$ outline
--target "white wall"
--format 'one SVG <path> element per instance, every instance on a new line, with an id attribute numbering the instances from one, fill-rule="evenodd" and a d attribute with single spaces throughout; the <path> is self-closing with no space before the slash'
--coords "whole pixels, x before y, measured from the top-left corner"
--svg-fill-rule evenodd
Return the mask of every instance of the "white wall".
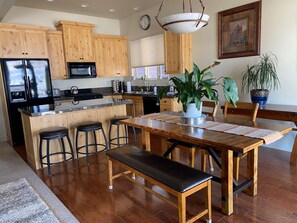
<path id="1" fill-rule="evenodd" d="M 297 0 L 291 0 L 281 1 L 275 0 L 262 0 L 262 13 L 261 44 L 261 54 L 270 51 L 274 53 L 278 58 L 278 72 L 281 85 L 280 89 L 271 93 L 267 103 L 297 105 L 296 94 L 297 96 Z M 223 1 L 213 0 L 204 1 L 206 8 L 206 14 L 210 15 L 209 25 L 193 34 L 193 61 L 200 67 L 204 67 L 208 65 L 213 61 L 218 59 L 218 47 L 217 16 L 218 12 L 256 1 L 254 0 L 227 0 Z M 126 18 L 120 21 L 122 35 L 127 35 L 130 40 L 142 38 L 158 34 L 163 32 L 154 19 L 158 12 L 159 5 L 150 9 Z M 218 76 L 225 75 L 231 76 L 237 83 L 241 90 L 241 76 L 247 65 L 255 63 L 258 57 L 253 57 L 246 57 L 226 59 L 220 60 L 222 64 L 212 70 L 214 74 Z M 287 150 L 291 150 L 292 143 L 295 134 L 293 133 L 276 143 L 271 147 Z M 181 5 L 178 0 L 166 1 L 160 16 L 168 15 L 166 11 L 174 11 L 181 10 Z M 141 30 L 138 24 L 139 19 L 144 14 L 149 14 L 152 21 L 151 27 L 146 31 Z M 245 95 L 240 92 L 240 101 L 250 101 L 249 95 Z"/>
<path id="2" fill-rule="evenodd" d="M 1 22 L 8 23 L 14 23 L 34 25 L 46 26 L 51 29 L 55 29 L 54 24 L 60 20 L 61 20 L 90 23 L 95 25 L 94 30 L 96 33 L 103 34 L 120 35 L 120 27 L 119 20 L 102 18 L 98 17 L 81 15 L 77 14 L 67 13 L 45 10 L 22 7 L 13 6 L 6 15 Z"/>

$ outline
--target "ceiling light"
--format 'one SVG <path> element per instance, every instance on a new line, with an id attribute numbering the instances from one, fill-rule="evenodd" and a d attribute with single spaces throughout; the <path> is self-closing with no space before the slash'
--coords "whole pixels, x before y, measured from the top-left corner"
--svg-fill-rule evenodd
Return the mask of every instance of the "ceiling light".
<path id="1" fill-rule="evenodd" d="M 53 2 L 55 0 L 46 0 L 49 2 Z"/>
<path id="2" fill-rule="evenodd" d="M 133 10 L 135 11 L 137 11 L 141 8 L 137 7 L 134 7 Z"/>
<path id="3" fill-rule="evenodd" d="M 115 12 L 115 9 L 111 8 L 113 9 L 109 9 L 110 12 Z"/>
<path id="4" fill-rule="evenodd" d="M 173 14 L 159 19 L 159 15 L 165 1 L 166 0 L 162 0 L 157 16 L 155 17 L 159 25 L 165 30 L 169 30 L 173 32 L 182 34 L 186 33 L 190 33 L 194 32 L 207 25 L 208 23 L 209 16 L 205 13 L 204 15 L 205 7 L 202 2 L 202 0 L 199 0 L 200 4 L 202 8 L 202 12 L 200 13 L 193 13 L 192 10 L 192 4 L 191 0 L 189 0 L 189 2 L 190 12 L 186 12 L 185 9 L 185 1 L 183 0 L 183 12 L 181 13 Z"/>
<path id="5" fill-rule="evenodd" d="M 87 4 L 81 4 L 81 7 L 86 8 L 90 5 Z"/>

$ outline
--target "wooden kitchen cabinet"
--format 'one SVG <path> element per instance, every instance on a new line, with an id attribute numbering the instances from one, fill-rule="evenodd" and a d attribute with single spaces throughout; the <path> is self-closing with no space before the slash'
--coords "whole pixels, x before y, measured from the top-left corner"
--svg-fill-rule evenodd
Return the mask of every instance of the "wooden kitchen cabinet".
<path id="1" fill-rule="evenodd" d="M 93 29 L 94 25 L 92 24 L 63 21 L 59 21 L 56 25 L 57 29 L 63 32 L 63 39 L 65 55 L 66 62 L 95 62 L 94 48 Z"/>
<path id="2" fill-rule="evenodd" d="M 123 99 L 128 99 L 133 100 L 133 105 L 128 105 L 126 106 L 127 110 L 127 115 L 133 116 L 134 115 L 135 117 L 139 116 L 144 115 L 143 102 L 143 97 L 141 96 L 127 95 L 123 95 Z"/>
<path id="3" fill-rule="evenodd" d="M 95 37 L 95 44 L 96 66 L 97 76 L 102 77 L 124 76 L 128 76 L 128 56 L 127 37 L 123 36 L 101 35 L 97 34 Z"/>
<path id="4" fill-rule="evenodd" d="M 0 57 L 3 58 L 48 58 L 48 53 L 46 39 L 46 33 L 47 27 L 39 26 L 22 25 L 2 23 L 0 25 L 0 43 L 1 47 L 0 52 Z"/>
<path id="5" fill-rule="evenodd" d="M 170 31 L 165 31 L 164 38 L 164 44 L 165 50 L 164 48 L 165 58 L 165 65 L 166 73 L 169 74 L 180 74 L 184 73 L 186 68 L 190 73 L 192 70 L 193 65 L 192 54 L 192 34 L 180 34 L 174 33 Z"/>
<path id="6" fill-rule="evenodd" d="M 164 98 L 160 100 L 160 112 L 169 111 L 178 112 L 182 111 L 183 107 L 182 109 L 182 104 L 177 102 L 177 99 L 175 98 Z"/>
<path id="7" fill-rule="evenodd" d="M 61 31 L 47 31 L 47 41 L 49 60 L 50 64 L 51 78 L 54 79 L 63 79 L 67 78 L 66 64 L 65 62 L 64 51 L 62 33 Z"/>

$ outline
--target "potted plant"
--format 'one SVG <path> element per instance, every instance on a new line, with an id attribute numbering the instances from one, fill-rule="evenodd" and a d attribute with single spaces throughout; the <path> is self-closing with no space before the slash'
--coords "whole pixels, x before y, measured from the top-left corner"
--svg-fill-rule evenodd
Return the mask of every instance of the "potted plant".
<path id="1" fill-rule="evenodd" d="M 274 54 L 270 53 L 266 53 L 261 56 L 259 63 L 255 64 L 251 66 L 247 64 L 247 69 L 244 73 L 242 79 L 242 92 L 245 90 L 250 93 L 252 102 L 259 103 L 259 108 L 262 109 L 266 103 L 269 94 L 269 90 L 274 90 L 278 88 L 280 84 L 277 74 L 276 68 L 277 64 L 277 58 Z"/>
<path id="2" fill-rule="evenodd" d="M 182 103 L 183 107 L 183 112 L 182 116 L 188 118 L 196 118 L 201 117 L 202 106 L 201 106 L 203 97 L 207 98 L 218 103 L 219 97 L 217 89 L 214 88 L 219 85 L 222 85 L 225 99 L 229 102 L 235 105 L 238 100 L 238 89 L 236 84 L 234 80 L 228 77 L 213 78 L 213 74 L 207 70 L 221 63 L 216 61 L 213 64 L 207 67 L 202 70 L 201 71 L 195 63 L 193 66 L 193 70 L 190 74 L 186 69 L 185 71 L 184 78 L 175 77 L 171 77 L 170 80 L 174 83 L 175 87 L 175 92 L 173 97 L 177 97 L 178 101 Z M 158 96 L 160 99 L 168 92 L 169 86 L 165 86 L 167 87 L 162 88 Z M 223 83 L 220 82 L 222 79 Z"/>

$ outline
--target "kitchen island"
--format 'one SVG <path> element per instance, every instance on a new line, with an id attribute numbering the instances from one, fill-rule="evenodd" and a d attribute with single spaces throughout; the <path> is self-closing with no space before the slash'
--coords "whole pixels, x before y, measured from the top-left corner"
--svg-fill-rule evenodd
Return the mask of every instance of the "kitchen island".
<path id="1" fill-rule="evenodd" d="M 75 144 L 75 135 L 76 125 L 92 121 L 101 121 L 105 132 L 108 135 L 109 121 L 112 117 L 126 115 L 126 105 L 134 103 L 130 100 L 104 98 L 106 99 L 97 99 L 80 101 L 64 102 L 58 102 L 54 104 L 48 104 L 44 105 L 27 107 L 19 109 L 21 113 L 25 142 L 27 158 L 28 162 L 33 169 L 37 170 L 41 168 L 39 158 L 39 133 L 44 129 L 51 127 L 58 127 L 56 126 L 67 127 L 69 130 L 69 135 L 74 149 L 75 157 L 76 155 L 74 146 Z M 60 151 L 61 148 L 59 144 L 58 140 L 52 140 L 51 147 L 53 152 Z M 85 136 L 81 133 L 79 136 L 79 146 L 84 144 L 85 140 Z M 51 157 L 54 162 L 63 160 L 62 156 Z M 97 136 L 97 141 L 103 144 L 103 138 L 101 134 Z M 69 145 L 65 144 L 66 148 Z"/>

